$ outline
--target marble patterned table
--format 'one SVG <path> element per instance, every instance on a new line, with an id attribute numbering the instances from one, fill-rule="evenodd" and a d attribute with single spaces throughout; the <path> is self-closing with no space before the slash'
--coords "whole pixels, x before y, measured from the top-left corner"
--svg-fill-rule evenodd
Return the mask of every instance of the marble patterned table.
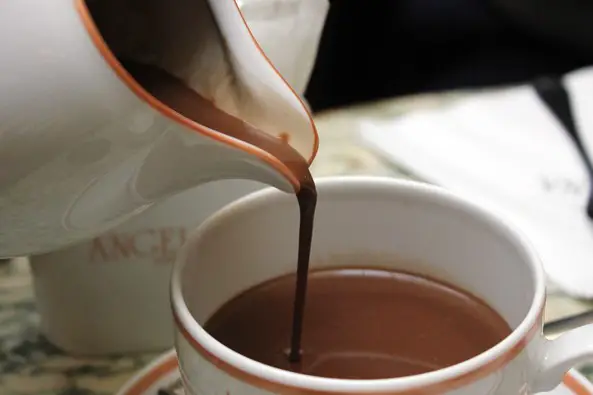
<path id="1" fill-rule="evenodd" d="M 28 266 L 26 259 L 0 262 L 0 395 L 111 395 L 135 372 L 157 355 L 155 354 L 88 359 L 74 358 L 66 355 L 43 339 L 38 333 L 38 323 Z M 312 170 L 316 176 L 343 174 L 368 174 L 409 177 L 404 171 L 382 161 L 359 144 L 356 139 L 358 119 L 372 117 L 378 118 L 395 116 L 421 107 L 439 106 L 456 99 L 461 93 L 432 96 L 427 96 L 385 101 L 368 105 L 324 113 L 316 117 L 320 135 L 320 151 Z M 593 307 L 593 303 L 572 299 L 554 290 L 549 296 L 545 316 L 549 320 L 581 312 Z M 593 381 L 593 364 L 579 367 Z"/>

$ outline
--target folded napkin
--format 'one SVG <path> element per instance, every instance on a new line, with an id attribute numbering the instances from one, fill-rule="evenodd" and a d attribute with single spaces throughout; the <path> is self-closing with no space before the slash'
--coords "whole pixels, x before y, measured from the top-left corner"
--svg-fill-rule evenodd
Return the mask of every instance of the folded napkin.
<path id="1" fill-rule="evenodd" d="M 365 144 L 391 162 L 406 168 L 423 180 L 437 184 L 468 197 L 504 215 L 529 238 L 541 257 L 550 281 L 573 297 L 593 298 L 593 220 L 587 215 L 586 208 L 591 187 L 588 172 L 574 140 L 563 125 L 544 103 L 533 87 L 526 85 L 486 94 L 477 94 L 457 101 L 445 108 L 416 112 L 397 119 L 377 121 L 365 120 L 361 126 L 361 137 Z M 579 138 L 586 154 L 593 160 L 593 67 L 571 73 L 563 78 L 563 84 L 568 92 Z"/>

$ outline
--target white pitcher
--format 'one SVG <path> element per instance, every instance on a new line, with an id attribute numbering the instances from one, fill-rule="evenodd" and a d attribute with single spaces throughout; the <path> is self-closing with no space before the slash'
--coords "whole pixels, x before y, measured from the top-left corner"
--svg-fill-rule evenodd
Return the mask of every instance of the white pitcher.
<path id="1" fill-rule="evenodd" d="M 37 310 L 40 316 L 40 330 L 50 342 L 73 355 L 100 355 L 161 350 L 172 347 L 174 328 L 170 318 L 169 282 L 174 256 L 189 232 L 212 214 L 230 202 L 262 187 L 261 183 L 243 180 L 222 180 L 198 186 L 163 201 L 106 233 L 56 251 L 30 257 Z M 252 32 L 266 54 L 298 94 L 303 92 L 310 74 L 328 5 L 327 0 L 241 0 L 241 10 Z M 292 43 L 283 47 L 281 43 Z"/>
<path id="2" fill-rule="evenodd" d="M 153 97 L 128 74 L 118 61 L 114 52 L 121 51 L 136 58 L 147 56 L 225 111 L 242 119 L 272 135 L 288 134 L 288 143 L 311 162 L 316 154 L 318 137 L 307 108 L 262 52 L 246 24 L 235 0 L 10 0 L 0 3 L 0 36 L 3 43 L 0 70 L 0 258 L 46 252 L 100 234 L 165 198 L 212 180 L 227 178 L 250 179 L 270 184 L 285 191 L 299 189 L 278 160 L 264 151 L 189 120 Z M 107 46 L 107 37 L 118 46 Z M 91 14 L 90 9 L 99 5 L 100 10 Z"/>

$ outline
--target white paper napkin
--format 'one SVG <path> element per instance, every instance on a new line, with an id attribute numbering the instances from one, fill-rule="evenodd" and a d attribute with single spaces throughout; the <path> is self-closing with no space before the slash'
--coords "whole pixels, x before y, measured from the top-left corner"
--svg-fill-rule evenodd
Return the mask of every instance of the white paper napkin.
<path id="1" fill-rule="evenodd" d="M 527 235 L 539 253 L 550 280 L 564 291 L 575 296 L 593 298 L 593 221 L 585 213 L 590 186 L 585 168 L 574 143 L 563 127 L 538 98 L 531 86 L 522 86 L 489 94 L 480 94 L 459 101 L 444 109 L 418 112 L 390 121 L 365 121 L 361 128 L 361 137 L 365 143 L 388 160 L 408 168 L 422 179 L 445 187 L 475 200 L 504 215 Z M 573 111 L 585 147 L 593 159 L 593 67 L 572 73 L 563 80 L 570 93 Z"/>

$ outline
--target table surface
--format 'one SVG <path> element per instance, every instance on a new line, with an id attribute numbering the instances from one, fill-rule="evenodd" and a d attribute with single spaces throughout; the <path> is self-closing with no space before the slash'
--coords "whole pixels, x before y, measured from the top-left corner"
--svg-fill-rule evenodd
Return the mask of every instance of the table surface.
<path id="1" fill-rule="evenodd" d="M 117 391 L 131 375 L 154 358 L 157 354 L 149 354 L 88 359 L 74 358 L 66 355 L 46 341 L 38 332 L 38 322 L 27 259 L 19 259 L 0 264 L 0 395 L 110 395 Z M 450 93 L 384 101 L 367 105 L 327 112 L 316 117 L 320 138 L 320 150 L 312 169 L 315 176 L 350 174 L 366 174 L 408 177 L 405 171 L 385 162 L 365 149 L 357 140 L 358 122 L 364 118 L 380 118 L 397 116 L 416 109 L 445 105 L 468 93 Z M 550 320 L 577 313 L 593 308 L 593 302 L 575 300 L 555 290 L 549 292 L 545 319 Z M 593 382 L 593 364 L 578 367 Z"/>

